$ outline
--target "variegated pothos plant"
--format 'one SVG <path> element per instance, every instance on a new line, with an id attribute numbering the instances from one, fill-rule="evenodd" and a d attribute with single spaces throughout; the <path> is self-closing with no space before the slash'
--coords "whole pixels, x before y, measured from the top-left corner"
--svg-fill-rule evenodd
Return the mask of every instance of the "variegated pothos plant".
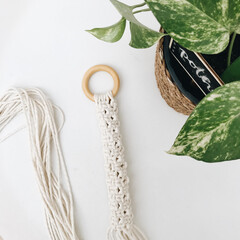
<path id="1" fill-rule="evenodd" d="M 139 22 L 135 16 L 137 13 L 151 11 L 160 24 L 173 39 L 187 49 L 197 52 L 208 54 L 216 54 L 222 52 L 229 44 L 228 59 L 228 67 L 221 77 L 227 84 L 215 90 L 204 98 L 195 109 L 186 122 L 175 141 L 172 147 L 168 152 L 172 154 L 181 155 L 187 155 L 199 160 L 210 162 L 216 162 L 236 159 L 240 159 L 240 81 L 240 56 L 231 65 L 231 57 L 234 41 L 237 34 L 240 34 L 240 0 L 147 0 L 143 3 L 131 6 L 125 4 L 116 0 L 110 0 L 121 15 L 121 19 L 116 24 L 103 28 L 95 28 L 87 31 L 99 39 L 109 42 L 115 42 L 121 39 L 124 33 L 127 21 L 130 25 L 131 39 L 130 46 L 137 48 L 145 48 L 150 47 L 166 34 L 151 29 Z"/>

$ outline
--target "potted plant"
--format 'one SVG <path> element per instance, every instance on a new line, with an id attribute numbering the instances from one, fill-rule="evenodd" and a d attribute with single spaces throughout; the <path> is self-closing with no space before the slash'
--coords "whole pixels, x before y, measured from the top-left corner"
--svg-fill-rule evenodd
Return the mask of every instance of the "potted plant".
<path id="1" fill-rule="evenodd" d="M 170 154 L 185 155 L 208 162 L 216 162 L 236 159 L 240 159 L 240 140 L 237 139 L 240 132 L 240 81 L 240 42 L 240 4 L 239 0 L 220 1 L 206 0 L 146 0 L 141 4 L 130 6 L 115 0 L 110 0 L 122 17 L 118 23 L 105 28 L 95 28 L 88 31 L 96 37 L 107 42 L 115 42 L 122 38 L 127 20 L 130 24 L 131 37 L 130 46 L 137 48 L 147 48 L 158 42 L 155 66 L 158 83 L 161 93 L 169 105 L 178 111 L 187 114 L 191 114 L 179 134 L 169 152 Z M 147 11 L 151 11 L 165 31 L 155 31 L 145 26 L 136 19 L 135 14 Z M 191 87 L 191 80 L 189 84 L 190 94 L 184 91 L 182 79 L 178 79 L 183 68 L 194 81 L 195 85 Z M 199 98 L 200 103 L 190 98 L 194 88 L 200 84 L 204 84 L 203 96 Z M 170 52 L 181 66 L 176 68 L 175 63 L 167 58 Z M 220 84 L 211 85 L 214 79 Z M 187 67 L 191 68 L 188 72 Z M 196 76 L 190 75 L 194 73 Z"/>

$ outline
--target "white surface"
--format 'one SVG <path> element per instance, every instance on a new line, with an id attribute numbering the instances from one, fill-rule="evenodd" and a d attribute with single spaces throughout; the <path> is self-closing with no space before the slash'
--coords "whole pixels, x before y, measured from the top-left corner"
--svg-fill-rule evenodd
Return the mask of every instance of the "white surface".
<path id="1" fill-rule="evenodd" d="M 95 107 L 83 94 L 81 88 L 81 79 L 85 71 L 93 65 L 101 63 L 110 65 L 116 69 L 121 79 L 121 89 L 117 97 L 119 103 L 122 135 L 124 140 L 131 182 L 131 191 L 136 223 L 151 240 L 213 240 L 236 240 L 240 238 L 240 161 L 235 161 L 217 164 L 207 164 L 185 157 L 172 156 L 165 153 L 170 147 L 187 117 L 173 111 L 162 99 L 156 86 L 154 74 L 154 47 L 146 50 L 135 50 L 128 46 L 129 37 L 128 28 L 121 42 L 114 44 L 108 44 L 97 40 L 83 30 L 94 27 L 108 25 L 117 21 L 120 17 L 108 0 L 82 1 L 78 0 L 60 1 L 9 0 L 0 2 L 0 66 L 1 92 L 12 86 L 28 87 L 37 86 L 44 90 L 56 104 L 62 108 L 66 116 L 66 122 L 61 135 L 63 147 L 74 193 L 76 222 L 78 232 L 81 239 L 88 240 L 104 239 L 108 223 L 108 210 L 102 152 L 98 127 L 96 122 Z M 36 183 L 29 152 L 27 132 L 24 130 L 0 144 L 0 232 L 5 240 L 36 240 L 49 239 L 45 223 L 41 200 Z M 111 85 L 110 77 L 103 73 L 94 77 L 93 87 L 100 90 L 100 81 L 110 89 Z M 140 18 L 146 23 L 154 26 L 156 30 L 159 26 L 149 13 Z M 15 124 L 20 125 L 24 122 L 23 118 Z M 106 76 L 106 80 L 99 80 Z"/>

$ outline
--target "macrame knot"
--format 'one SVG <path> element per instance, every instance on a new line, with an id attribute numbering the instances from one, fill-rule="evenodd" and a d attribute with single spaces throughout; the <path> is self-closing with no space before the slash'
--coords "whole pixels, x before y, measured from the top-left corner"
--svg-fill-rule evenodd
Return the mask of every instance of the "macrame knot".
<path id="1" fill-rule="evenodd" d="M 111 223 L 107 234 L 108 240 L 147 240 L 143 234 L 133 223 L 133 216 L 129 191 L 129 179 L 127 175 L 127 164 L 124 158 L 124 148 L 122 142 L 120 131 L 120 123 L 118 119 L 118 108 L 117 103 L 113 97 L 111 91 L 104 95 L 96 95 L 94 96 L 96 104 L 97 115 L 101 132 L 103 145 L 105 162 L 106 180 L 108 192 L 110 210 L 111 212 Z"/>

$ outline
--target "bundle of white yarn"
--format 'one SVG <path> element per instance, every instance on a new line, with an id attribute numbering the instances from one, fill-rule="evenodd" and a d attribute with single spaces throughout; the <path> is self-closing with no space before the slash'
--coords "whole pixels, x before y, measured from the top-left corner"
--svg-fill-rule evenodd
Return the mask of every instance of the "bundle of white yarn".
<path id="1" fill-rule="evenodd" d="M 0 99 L 0 132 L 4 129 L 7 124 L 19 114 L 23 113 L 25 114 L 29 136 L 31 151 L 31 156 L 44 206 L 47 224 L 50 236 L 52 240 L 78 240 L 76 233 L 74 224 L 73 201 L 70 184 L 59 140 L 59 129 L 56 123 L 56 110 L 62 111 L 58 107 L 54 106 L 50 100 L 45 96 L 41 90 L 37 89 L 26 89 L 14 88 L 7 91 Z M 56 158 L 53 159 L 52 154 L 54 150 L 56 154 Z"/>

